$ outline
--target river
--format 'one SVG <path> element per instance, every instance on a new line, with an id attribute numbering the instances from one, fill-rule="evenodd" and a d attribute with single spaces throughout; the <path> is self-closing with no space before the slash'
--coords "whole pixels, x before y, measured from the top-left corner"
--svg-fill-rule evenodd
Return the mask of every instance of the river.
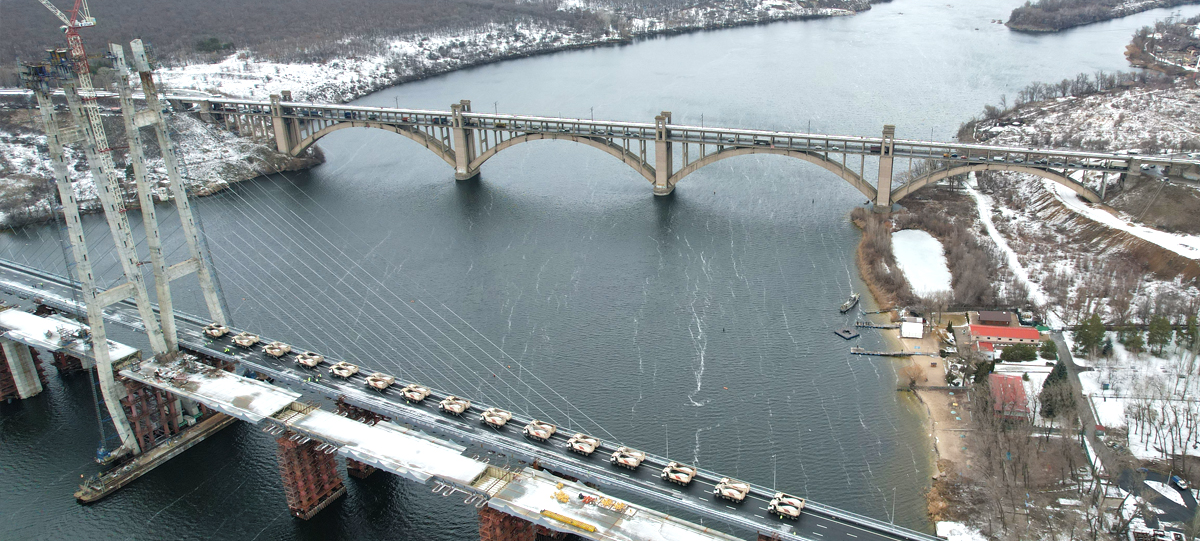
<path id="1" fill-rule="evenodd" d="M 832 331 L 853 322 L 836 308 L 853 291 L 865 291 L 852 260 L 859 233 L 847 219 L 862 194 L 816 166 L 775 156 L 728 159 L 688 177 L 670 198 L 654 198 L 645 180 L 603 152 L 558 141 L 519 145 L 488 161 L 479 181 L 455 182 L 447 164 L 396 134 L 346 129 L 320 141 L 329 161 L 315 169 L 242 184 L 225 194 L 197 201 L 234 321 L 274 337 L 524 411 L 545 412 L 551 421 L 905 526 L 928 530 L 923 493 L 934 470 L 921 407 L 896 393 L 893 362 L 852 356 Z M 683 35 L 498 63 L 392 88 L 358 100 L 361 104 L 443 109 L 460 99 L 472 99 L 475 110 L 649 121 L 661 110 L 672 110 L 675 122 L 870 135 L 893 123 L 899 137 L 949 139 L 963 120 L 1033 81 L 1055 81 L 1081 72 L 1127 70 L 1122 51 L 1135 29 L 1169 13 L 1161 10 L 1050 35 L 1017 34 L 990 20 L 1006 18 L 1015 1 L 895 0 L 854 17 L 781 23 Z M 288 517 L 270 437 L 239 423 L 97 505 L 81 507 L 70 497 L 82 474 L 92 474 L 97 429 L 87 382 L 51 376 L 49 392 L 27 402 L 0 406 L 0 538 L 227 539 L 382 538 L 431 541 L 476 538 L 474 509 L 381 473 L 365 481 L 347 478 L 348 496 L 305 523 Z M 0 256 L 62 268 L 54 229 L 28 228 L 0 236 Z M 180 286 L 177 307 L 201 314 L 196 292 Z M 86 218 L 95 239 L 105 232 L 100 219 Z M 169 253 L 178 243 L 173 225 L 165 225 Z M 867 333 L 859 344 L 882 348 L 880 337 Z M 96 268 L 111 275 L 114 265 L 100 258 Z M 418 342 L 444 351 L 405 349 Z"/>

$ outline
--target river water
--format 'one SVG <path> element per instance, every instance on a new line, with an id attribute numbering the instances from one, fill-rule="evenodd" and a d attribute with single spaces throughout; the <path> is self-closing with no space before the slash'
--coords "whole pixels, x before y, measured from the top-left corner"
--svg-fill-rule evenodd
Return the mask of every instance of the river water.
<path id="1" fill-rule="evenodd" d="M 852 261 L 859 234 L 846 217 L 863 196 L 816 166 L 775 156 L 728 159 L 688 177 L 671 198 L 654 198 L 646 181 L 604 153 L 558 141 L 519 145 L 488 161 L 479 181 L 455 182 L 447 164 L 399 135 L 346 129 L 321 141 L 328 163 L 307 172 L 277 175 L 198 202 L 235 323 L 310 348 L 547 418 L 553 422 L 899 524 L 926 530 L 923 492 L 934 469 L 919 405 L 897 395 L 892 361 L 855 357 L 832 331 L 854 321 L 835 309 L 853 291 L 864 291 Z M 712 31 L 499 63 L 393 88 L 359 100 L 361 104 L 443 109 L 460 99 L 472 99 L 475 110 L 648 121 L 665 109 L 679 122 L 877 136 L 885 123 L 896 124 L 899 137 L 948 139 L 962 120 L 1033 81 L 1054 81 L 1085 71 L 1126 69 L 1121 51 L 1135 29 L 1167 14 L 1162 10 L 1053 35 L 1020 35 L 988 21 L 1006 18 L 1013 1 L 896 0 L 854 17 Z M 51 376 L 50 392 L 21 404 L 0 405 L 0 538 L 273 539 L 373 538 L 451 540 L 476 538 L 474 509 L 387 475 L 347 480 L 348 496 L 306 523 L 288 517 L 270 437 L 239 423 L 97 505 L 81 507 L 70 498 L 81 474 L 92 474 L 97 429 L 88 383 Z M 30 228 L 0 237 L 2 256 L 61 269 L 61 255 L 52 229 Z M 201 314 L 196 292 L 178 287 L 177 307 Z M 87 222 L 96 239 L 105 231 L 94 215 Z M 857 342 L 868 348 L 884 345 L 869 333 Z M 96 268 L 111 275 L 115 267 L 100 255 Z M 168 253 L 180 244 L 167 225 Z"/>

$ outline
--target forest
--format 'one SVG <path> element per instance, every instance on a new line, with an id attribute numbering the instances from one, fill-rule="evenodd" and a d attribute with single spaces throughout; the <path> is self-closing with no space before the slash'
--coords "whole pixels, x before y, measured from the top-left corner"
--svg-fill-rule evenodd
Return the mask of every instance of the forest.
<path id="1" fill-rule="evenodd" d="M 1052 32 L 1120 17 L 1152 9 L 1195 3 L 1195 0 L 1152 0 L 1140 2 L 1129 2 L 1125 0 L 1038 0 L 1026 2 L 1012 11 L 1006 25 L 1013 30 L 1041 32 Z"/>

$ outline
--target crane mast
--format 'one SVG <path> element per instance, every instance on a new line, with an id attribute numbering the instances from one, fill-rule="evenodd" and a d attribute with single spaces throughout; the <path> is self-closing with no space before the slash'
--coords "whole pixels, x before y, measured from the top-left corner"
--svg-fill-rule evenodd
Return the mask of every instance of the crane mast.
<path id="1" fill-rule="evenodd" d="M 109 143 L 102 122 L 85 49 L 77 29 L 95 26 L 95 19 L 90 16 L 90 11 L 86 0 L 76 0 L 69 15 L 60 10 L 48 0 L 37 0 L 65 24 L 61 27 L 67 36 L 68 48 L 78 80 L 78 89 L 83 106 L 84 113 L 93 133 L 97 153 L 101 163 L 92 170 L 100 173 L 94 180 L 97 184 L 106 183 L 115 191 L 118 187 L 118 181 Z"/>

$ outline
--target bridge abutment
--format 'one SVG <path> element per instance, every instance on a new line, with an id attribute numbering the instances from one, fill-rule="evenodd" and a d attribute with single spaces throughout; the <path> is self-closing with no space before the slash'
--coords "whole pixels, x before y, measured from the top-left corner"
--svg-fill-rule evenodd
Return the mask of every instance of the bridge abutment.
<path id="1" fill-rule="evenodd" d="M 670 182 L 673 167 L 673 151 L 672 144 L 669 138 L 669 125 L 671 121 L 671 112 L 665 111 L 655 117 L 656 130 L 655 135 L 655 180 L 653 190 L 654 195 L 663 196 L 672 194 L 674 187 Z"/>
<path id="2" fill-rule="evenodd" d="M 293 516 L 307 521 L 344 494 L 346 490 L 336 467 L 333 453 L 315 450 L 321 443 L 291 431 L 287 431 L 277 439 L 279 464 L 288 506 Z"/>
<path id="3" fill-rule="evenodd" d="M 890 210 L 892 202 L 891 196 L 892 184 L 894 139 L 895 131 L 895 125 L 885 125 L 880 146 L 879 169 L 876 200 L 874 202 L 874 211 L 879 212 L 886 212 Z"/>

